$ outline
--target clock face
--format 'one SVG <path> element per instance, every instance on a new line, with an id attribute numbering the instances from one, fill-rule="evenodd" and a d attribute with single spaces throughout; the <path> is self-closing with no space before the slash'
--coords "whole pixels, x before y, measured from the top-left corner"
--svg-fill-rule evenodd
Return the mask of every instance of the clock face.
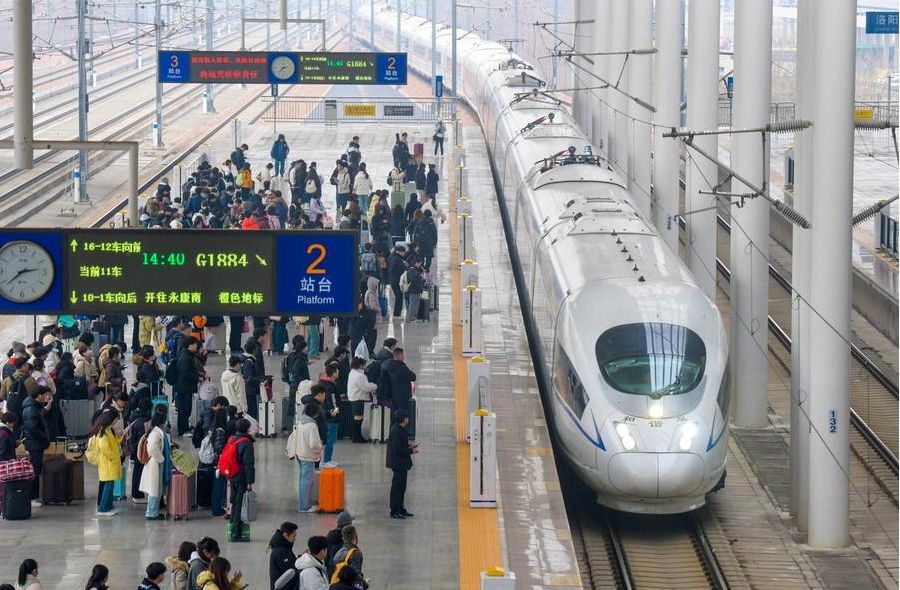
<path id="1" fill-rule="evenodd" d="M 37 243 L 29 241 L 15 241 L 5 244 L 0 250 L 0 295 L 13 302 L 26 303 L 34 301 L 40 298 L 50 290 L 54 277 L 54 266 L 53 259 L 45 249 Z"/>
<path id="2" fill-rule="evenodd" d="M 287 56 L 282 55 L 274 58 L 271 63 L 271 72 L 278 80 L 288 80 L 294 75 L 296 68 L 294 60 Z"/>

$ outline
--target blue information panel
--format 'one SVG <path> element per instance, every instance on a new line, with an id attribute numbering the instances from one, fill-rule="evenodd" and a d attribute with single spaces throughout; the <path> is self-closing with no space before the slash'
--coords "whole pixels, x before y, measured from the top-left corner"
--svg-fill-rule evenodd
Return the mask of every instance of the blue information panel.
<path id="1" fill-rule="evenodd" d="M 376 80 L 378 84 L 390 84 L 405 85 L 407 82 L 407 55 L 403 53 L 392 54 L 382 53 L 376 55 Z"/>
<path id="2" fill-rule="evenodd" d="M 900 33 L 900 12 L 896 11 L 868 11 L 866 14 L 866 34 L 896 34 Z"/>
<path id="3" fill-rule="evenodd" d="M 164 83 L 181 83 L 190 82 L 189 76 L 190 68 L 190 57 L 191 53 L 186 51 L 160 51 L 158 55 L 159 82 Z"/>
<path id="4" fill-rule="evenodd" d="M 28 314 L 41 313 L 56 313 L 63 308 L 62 261 L 63 257 L 61 232 L 55 231 L 3 231 L 0 235 L 0 313 Z"/>
<path id="5" fill-rule="evenodd" d="M 276 292 L 277 311 L 286 314 L 317 315 L 356 315 L 359 289 L 358 233 L 354 231 L 294 231 L 278 234 L 276 247 L 278 272 Z"/>

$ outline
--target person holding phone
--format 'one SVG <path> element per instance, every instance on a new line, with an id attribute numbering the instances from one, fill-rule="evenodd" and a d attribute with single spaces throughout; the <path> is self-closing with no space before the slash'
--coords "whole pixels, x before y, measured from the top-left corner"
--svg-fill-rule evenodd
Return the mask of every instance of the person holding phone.
<path id="1" fill-rule="evenodd" d="M 409 412 L 403 408 L 394 412 L 394 422 L 389 434 L 386 455 L 386 467 L 393 471 L 393 475 L 390 493 L 390 518 L 395 519 L 405 519 L 415 516 L 406 510 L 404 503 L 408 472 L 413 467 L 412 456 L 420 451 L 418 443 L 410 444 L 406 429 L 409 422 Z"/>

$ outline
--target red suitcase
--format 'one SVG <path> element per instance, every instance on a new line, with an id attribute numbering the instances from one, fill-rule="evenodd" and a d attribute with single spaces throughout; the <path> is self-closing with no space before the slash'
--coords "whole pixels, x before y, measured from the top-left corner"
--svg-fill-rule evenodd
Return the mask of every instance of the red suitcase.
<path id="1" fill-rule="evenodd" d="M 345 508 L 345 471 L 341 468 L 334 468 L 323 467 L 320 472 L 319 488 L 318 492 L 319 500 L 319 507 L 322 512 L 331 512 L 335 513 L 340 512 Z"/>
<path id="2" fill-rule="evenodd" d="M 167 508 L 169 514 L 174 520 L 187 519 L 191 504 L 189 489 L 189 478 L 182 473 L 174 470 L 170 484 Z"/>
<path id="3" fill-rule="evenodd" d="M 419 158 L 417 161 L 420 162 L 424 154 L 424 143 L 414 143 L 413 150 L 414 148 L 414 157 Z"/>

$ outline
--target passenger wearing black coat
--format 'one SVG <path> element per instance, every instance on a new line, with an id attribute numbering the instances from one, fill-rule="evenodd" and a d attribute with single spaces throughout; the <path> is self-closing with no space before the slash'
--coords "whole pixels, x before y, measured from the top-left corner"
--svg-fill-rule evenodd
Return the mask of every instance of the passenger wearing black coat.
<path id="1" fill-rule="evenodd" d="M 400 287 L 400 279 L 403 273 L 406 272 L 407 266 L 403 256 L 405 250 L 401 247 L 395 247 L 388 259 L 387 264 L 389 283 L 394 296 L 393 311 L 393 317 L 398 319 L 401 315 L 403 306 L 403 294 Z"/>
<path id="2" fill-rule="evenodd" d="M 393 360 L 384 364 L 383 369 L 387 374 L 390 382 L 392 403 L 394 411 L 401 410 L 410 411 L 410 401 L 412 397 L 412 382 L 416 381 L 416 374 L 404 363 L 404 350 L 399 347 L 395 347 L 393 354 Z"/>
<path id="3" fill-rule="evenodd" d="M 434 164 L 429 164 L 429 169 L 426 175 L 425 190 L 426 195 L 433 199 L 435 198 L 438 191 L 439 176 L 436 171 Z"/>
<path id="4" fill-rule="evenodd" d="M 247 432 L 250 425 L 248 420 L 242 418 L 236 421 L 236 432 L 234 436 L 237 447 L 237 461 L 241 467 L 240 471 L 229 480 L 231 488 L 231 500 L 233 508 L 230 519 L 232 526 L 232 542 L 246 542 L 250 539 L 243 536 L 242 530 L 241 509 L 245 492 L 251 490 L 255 480 L 255 465 L 254 440 Z"/>
<path id="5" fill-rule="evenodd" d="M 296 539 L 298 526 L 294 523 L 284 522 L 274 533 L 269 543 L 271 551 L 269 561 L 269 571 L 271 588 L 274 590 L 276 581 L 286 572 L 294 568 L 297 557 L 293 552 L 293 546 Z M 283 587 L 283 590 L 298 590 L 300 577 L 296 575 Z"/>
<path id="6" fill-rule="evenodd" d="M 23 403 L 23 422 L 22 435 L 25 440 L 25 448 L 28 452 L 30 461 L 34 467 L 35 477 L 32 482 L 31 497 L 32 501 L 39 501 L 40 495 L 40 482 L 43 464 L 43 451 L 49 447 L 51 442 L 48 428 L 44 418 L 44 407 L 50 399 L 49 389 L 42 385 L 30 395 Z"/>
<path id="7" fill-rule="evenodd" d="M 15 453 L 16 441 L 13 432 L 14 425 L 17 418 L 11 412 L 3 413 L 3 422 L 0 422 L 0 462 L 12 460 L 16 458 Z"/>
<path id="8" fill-rule="evenodd" d="M 418 447 L 416 443 L 410 444 L 406 429 L 409 422 L 409 415 L 405 408 L 394 412 L 394 422 L 389 434 L 386 453 L 386 467 L 393 471 L 392 483 L 390 493 L 390 517 L 394 519 L 404 519 L 414 516 L 404 507 L 404 499 L 407 483 L 408 471 L 413 468 L 412 455 L 418 452 Z"/>
<path id="9" fill-rule="evenodd" d="M 180 437 L 190 430 L 190 418 L 193 396 L 198 390 L 198 383 L 205 374 L 201 369 L 201 364 L 198 358 L 200 343 L 196 338 L 190 336 L 183 339 L 183 345 L 180 350 L 177 362 L 177 378 L 174 388 L 175 403 L 178 411 L 177 432 Z"/>

